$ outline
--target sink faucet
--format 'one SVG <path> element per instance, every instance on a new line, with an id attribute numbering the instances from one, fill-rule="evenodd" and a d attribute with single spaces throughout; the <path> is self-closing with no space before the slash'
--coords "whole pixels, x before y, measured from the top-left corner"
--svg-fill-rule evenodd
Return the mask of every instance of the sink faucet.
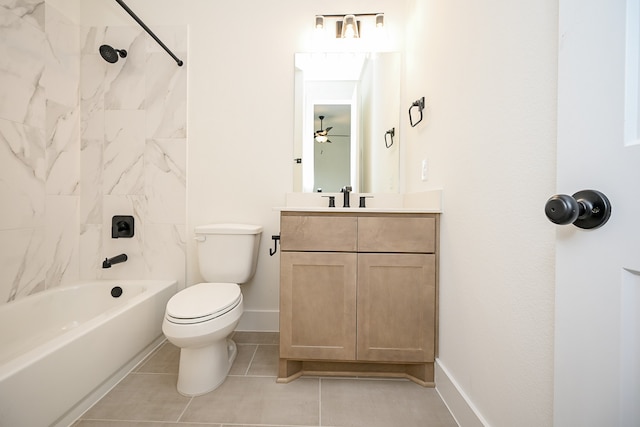
<path id="1" fill-rule="evenodd" d="M 111 266 L 115 264 L 120 263 L 127 261 L 128 258 L 126 254 L 121 254 L 111 258 L 107 258 L 103 261 L 102 268 L 111 268 Z"/>
<path id="2" fill-rule="evenodd" d="M 352 191 L 352 187 L 350 186 L 346 186 L 342 188 L 341 191 L 343 194 L 344 198 L 343 207 L 346 208 L 350 207 L 350 192 Z"/>

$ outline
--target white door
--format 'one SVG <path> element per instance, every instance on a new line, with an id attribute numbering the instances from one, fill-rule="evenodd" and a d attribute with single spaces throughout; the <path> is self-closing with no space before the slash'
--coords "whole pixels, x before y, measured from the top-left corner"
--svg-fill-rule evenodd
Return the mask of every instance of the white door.
<path id="1" fill-rule="evenodd" d="M 640 0 L 559 0 L 558 150 L 557 192 L 570 194 L 585 189 L 596 189 L 608 196 L 612 206 L 611 218 L 603 227 L 585 231 L 572 225 L 558 225 L 556 249 L 556 299 L 554 427 L 579 427 L 640 426 L 640 221 L 639 68 Z"/>

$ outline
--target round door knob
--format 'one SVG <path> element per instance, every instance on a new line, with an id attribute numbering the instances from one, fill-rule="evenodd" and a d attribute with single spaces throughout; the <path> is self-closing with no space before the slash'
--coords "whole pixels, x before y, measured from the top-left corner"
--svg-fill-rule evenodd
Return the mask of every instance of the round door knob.
<path id="1" fill-rule="evenodd" d="M 563 194 L 559 194 L 551 197 L 545 205 L 545 213 L 549 220 L 555 224 L 564 225 L 573 223 L 579 217 L 579 204 L 573 197 Z"/>
<path id="2" fill-rule="evenodd" d="M 563 225 L 572 223 L 579 228 L 588 229 L 594 229 L 603 225 L 609 220 L 611 213 L 611 205 L 607 197 L 601 192 L 594 190 L 583 190 L 576 193 L 572 196 L 561 194 L 552 196 L 545 204 L 545 214 L 550 221 L 556 224 Z"/>

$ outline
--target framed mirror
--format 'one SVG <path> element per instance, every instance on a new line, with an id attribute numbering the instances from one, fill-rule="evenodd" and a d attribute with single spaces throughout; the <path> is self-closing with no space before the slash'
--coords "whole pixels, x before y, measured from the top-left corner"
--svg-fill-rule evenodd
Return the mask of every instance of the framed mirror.
<path id="1" fill-rule="evenodd" d="M 295 64 L 294 192 L 339 192 L 345 185 L 350 185 L 356 193 L 399 193 L 400 141 L 398 133 L 399 124 L 400 80 L 400 54 L 396 52 L 376 53 L 295 53 Z"/>

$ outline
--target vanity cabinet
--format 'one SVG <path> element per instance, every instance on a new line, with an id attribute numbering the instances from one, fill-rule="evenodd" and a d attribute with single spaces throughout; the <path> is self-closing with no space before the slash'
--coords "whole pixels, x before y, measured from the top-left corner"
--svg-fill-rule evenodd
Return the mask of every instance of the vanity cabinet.
<path id="1" fill-rule="evenodd" d="M 339 213 L 283 211 L 281 215 L 280 340 L 279 382 L 288 382 L 303 374 L 397 376 L 407 377 L 423 385 L 433 385 L 433 369 L 437 348 L 437 255 L 439 214 L 357 212 Z"/>

